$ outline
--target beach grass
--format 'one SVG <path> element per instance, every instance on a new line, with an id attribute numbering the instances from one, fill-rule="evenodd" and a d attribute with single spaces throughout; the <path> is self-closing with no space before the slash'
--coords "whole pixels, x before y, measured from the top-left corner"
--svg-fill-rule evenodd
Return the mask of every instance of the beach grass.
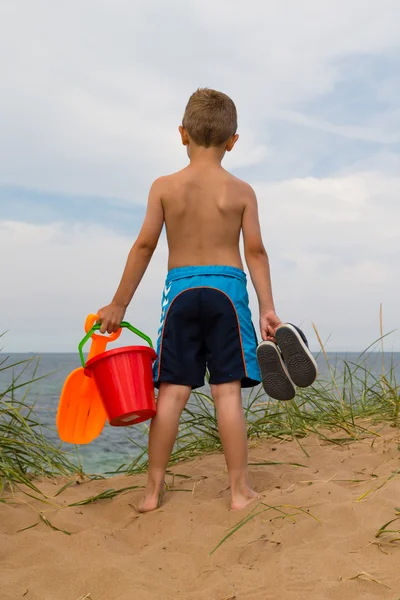
<path id="1" fill-rule="evenodd" d="M 40 422 L 36 414 L 34 405 L 27 398 L 31 385 L 43 378 L 37 374 L 39 361 L 36 357 L 13 363 L 7 358 L 3 358 L 0 363 L 0 371 L 10 370 L 11 375 L 10 382 L 0 393 L 0 495 L 6 487 L 9 488 L 17 486 L 26 486 L 35 493 L 41 494 L 35 482 L 40 477 L 69 476 L 76 471 L 76 467 L 71 461 L 67 453 L 61 449 L 61 446 L 49 440 L 46 434 L 45 428 Z M 18 366 L 18 375 L 13 374 Z"/>
<path id="2" fill-rule="evenodd" d="M 390 520 L 380 527 L 375 536 L 378 541 L 377 542 L 380 547 L 383 545 L 400 545 L 400 508 L 395 508 L 395 517 Z"/>
<path id="3" fill-rule="evenodd" d="M 384 334 L 361 354 L 356 361 L 330 362 L 317 330 L 315 330 L 321 345 L 321 352 L 327 363 L 326 378 L 319 377 L 311 388 L 297 390 L 296 398 L 289 402 L 278 402 L 268 398 L 261 386 L 253 389 L 245 400 L 244 405 L 250 443 L 267 438 L 279 441 L 294 440 L 307 456 L 307 451 L 302 442 L 308 435 L 315 435 L 323 442 L 342 445 L 367 437 L 378 438 L 380 429 L 388 424 L 395 428 L 400 427 L 400 390 L 396 377 L 396 365 L 393 359 L 388 366 L 384 361 Z M 38 492 L 35 482 L 38 477 L 73 476 L 79 469 L 60 445 L 50 441 L 45 429 L 36 415 L 34 406 L 26 399 L 30 386 L 41 378 L 37 373 L 38 359 L 33 358 L 13 364 L 5 358 L 0 364 L 0 370 L 10 369 L 12 374 L 17 366 L 19 375 L 9 378 L 10 382 L 6 389 L 0 391 L 0 493 L 7 486 L 23 484 Z M 211 395 L 203 391 L 194 391 L 185 409 L 176 444 L 170 461 L 170 465 L 202 455 L 222 451 L 218 430 L 216 411 Z M 146 472 L 148 464 L 147 447 L 128 437 L 135 449 L 135 458 L 129 463 L 125 463 L 105 475 L 124 474 L 132 475 Z M 382 355 L 382 368 L 380 373 L 371 370 L 368 360 L 371 355 L 379 350 Z"/>
<path id="4" fill-rule="evenodd" d="M 380 431 L 389 425 L 395 429 L 400 428 L 400 387 L 396 378 L 398 367 L 393 357 L 388 364 L 383 345 L 384 335 L 358 356 L 357 360 L 331 362 L 321 341 L 321 353 L 326 362 L 326 376 L 318 378 L 314 385 L 306 389 L 298 389 L 296 398 L 289 402 L 278 402 L 269 398 L 261 387 L 254 388 L 243 401 L 250 445 L 257 445 L 258 441 L 269 439 L 277 442 L 294 441 L 308 458 L 307 447 L 303 442 L 310 435 L 316 436 L 322 443 L 342 446 L 368 438 L 372 447 L 380 435 Z M 22 489 L 26 495 L 57 508 L 54 500 L 75 483 L 79 469 L 59 444 L 52 442 L 28 398 L 30 387 L 41 378 L 38 374 L 38 358 L 33 358 L 12 364 L 7 358 L 0 362 L 0 372 L 8 368 L 12 374 L 6 389 L 0 391 L 0 497 L 5 490 Z M 178 436 L 170 462 L 170 467 L 184 461 L 208 454 L 223 451 L 219 437 L 216 410 L 211 395 L 203 391 L 194 391 L 185 409 Z M 260 500 L 250 512 L 240 519 L 209 552 L 210 556 L 247 524 L 267 513 L 272 522 L 277 519 L 296 523 L 299 516 L 319 520 L 309 510 L 299 506 L 273 505 Z M 372 543 L 385 553 L 400 545 L 400 508 L 395 508 L 391 518 L 379 528 Z M 123 474 L 134 475 L 146 472 L 148 465 L 147 447 L 130 437 L 136 456 L 129 464 L 122 464 L 109 475 Z M 108 500 L 142 487 L 134 485 L 118 489 L 111 488 L 64 506 L 74 508 Z M 41 492 L 37 479 L 62 476 L 68 479 L 50 499 Z M 361 502 L 400 475 L 400 468 L 382 478 L 371 478 L 372 486 L 353 502 Z M 72 535 L 69 531 L 55 526 L 41 510 L 37 510 L 37 519 L 20 532 L 45 524 L 50 530 Z M 250 465 L 272 467 L 287 463 L 296 468 L 308 468 L 301 461 L 292 463 L 260 459 Z M 175 478 L 191 479 L 170 470 L 166 473 L 173 478 L 171 485 L 167 485 L 167 491 L 194 492 L 188 487 L 175 487 Z M 372 356 L 376 365 L 379 350 L 382 357 L 380 373 L 371 367 Z M 372 577 L 363 572 L 353 577 L 363 579 Z M 14 376 L 14 368 L 19 374 Z M 356 482 L 365 480 L 348 480 Z"/>
<path id="5" fill-rule="evenodd" d="M 275 505 L 277 506 L 270 505 L 264 502 L 259 502 L 248 514 L 232 527 L 219 543 L 217 544 L 209 554 L 209 556 L 213 555 L 227 540 L 248 523 L 260 515 L 270 511 L 277 514 L 270 519 L 270 521 L 287 519 L 293 523 L 296 523 L 296 516 L 303 514 L 308 516 L 320 523 L 319 519 L 314 515 L 308 511 L 300 507 L 287 505 Z"/>
<path id="6" fill-rule="evenodd" d="M 340 445 L 348 444 L 366 437 L 379 438 L 380 429 L 388 425 L 398 429 L 400 425 L 400 387 L 396 379 L 396 365 L 393 358 L 388 366 L 384 361 L 384 334 L 362 353 L 356 361 L 341 361 L 331 364 L 317 330 L 315 330 L 321 345 L 321 352 L 327 363 L 327 377 L 317 379 L 314 385 L 306 389 L 298 389 L 295 400 L 287 402 L 278 402 L 269 398 L 261 386 L 254 388 L 244 403 L 245 413 L 248 426 L 249 441 L 268 438 L 279 441 L 295 441 L 307 456 L 307 451 L 301 441 L 309 435 L 315 435 L 323 442 Z M 222 451 L 218 430 L 216 410 L 211 396 L 203 391 L 194 391 L 185 409 L 176 444 L 170 462 L 170 466 L 201 455 Z M 118 472 L 134 474 L 146 472 L 148 464 L 147 448 L 131 440 L 140 451 L 130 464 L 120 466 Z M 369 359 L 378 352 L 382 354 L 382 370 L 379 374 L 371 370 Z"/>

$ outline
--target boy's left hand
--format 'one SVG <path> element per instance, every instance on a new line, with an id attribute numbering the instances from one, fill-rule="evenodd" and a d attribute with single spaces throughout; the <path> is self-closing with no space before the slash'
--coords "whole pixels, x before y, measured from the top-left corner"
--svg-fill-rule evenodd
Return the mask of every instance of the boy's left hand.
<path id="1" fill-rule="evenodd" d="M 123 320 L 126 311 L 126 307 L 122 305 L 113 302 L 97 311 L 99 316 L 98 322 L 102 324 L 101 325 L 100 332 L 104 334 L 106 332 L 110 334 L 116 332 L 119 328 L 120 324 Z"/>
<path id="2" fill-rule="evenodd" d="M 263 341 L 269 341 L 276 342 L 275 338 L 275 334 L 276 330 L 281 323 L 281 321 L 274 311 L 269 311 L 260 315 L 260 328 L 261 334 Z"/>

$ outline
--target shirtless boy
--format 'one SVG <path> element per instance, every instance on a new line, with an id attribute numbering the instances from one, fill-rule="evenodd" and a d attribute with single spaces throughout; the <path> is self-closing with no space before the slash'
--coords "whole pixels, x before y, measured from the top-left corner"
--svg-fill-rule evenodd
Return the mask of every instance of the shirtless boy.
<path id="1" fill-rule="evenodd" d="M 140 233 L 130 252 L 120 284 L 112 302 L 99 311 L 102 333 L 116 331 L 155 251 L 164 223 L 169 247 L 168 273 L 163 296 L 161 321 L 157 351 L 158 357 L 154 370 L 155 387 L 159 388 L 156 414 L 150 426 L 148 483 L 139 510 L 148 511 L 156 509 L 163 491 L 165 473 L 177 434 L 181 414 L 193 389 L 203 385 L 206 367 L 210 374 L 211 393 L 216 406 L 219 431 L 229 474 L 232 510 L 244 508 L 258 495 L 250 487 L 247 464 L 247 435 L 240 388 L 257 385 L 261 379 L 256 353 L 257 340 L 249 309 L 245 275 L 239 248 L 239 237 L 243 235 L 245 260 L 258 298 L 262 340 L 258 357 L 262 370 L 273 371 L 282 384 L 290 387 L 282 394 L 294 397 L 294 386 L 275 344 L 275 335 L 281 322 L 275 311 L 271 287 L 269 261 L 261 236 L 256 197 L 252 188 L 223 169 L 221 162 L 226 152 L 231 152 L 238 140 L 236 108 L 232 100 L 223 93 L 207 89 L 199 89 L 190 97 L 179 132 L 191 163 L 178 173 L 158 178 L 151 187 L 146 215 Z M 300 339 L 298 329 L 288 327 L 293 336 Z"/>

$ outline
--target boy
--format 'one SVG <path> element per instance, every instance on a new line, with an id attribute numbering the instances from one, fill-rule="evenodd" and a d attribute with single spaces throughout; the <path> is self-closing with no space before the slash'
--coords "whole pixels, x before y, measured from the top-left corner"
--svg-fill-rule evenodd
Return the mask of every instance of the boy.
<path id="1" fill-rule="evenodd" d="M 99 311 L 102 333 L 116 331 L 150 261 L 165 222 L 169 249 L 168 272 L 162 303 L 162 312 L 155 368 L 155 386 L 159 389 L 156 414 L 150 426 L 148 484 L 139 508 L 144 512 L 156 509 L 163 492 L 165 473 L 177 434 L 181 414 L 193 389 L 203 385 L 206 366 L 210 373 L 211 392 L 216 406 L 219 431 L 229 474 L 232 510 L 244 508 L 258 495 L 250 486 L 247 467 L 247 434 L 241 398 L 241 388 L 257 385 L 261 379 L 256 357 L 257 340 L 249 309 L 245 275 L 239 248 L 239 237 L 243 234 L 245 259 L 257 294 L 260 311 L 260 327 L 264 345 L 260 346 L 258 358 L 263 371 L 275 361 L 277 378 L 290 388 L 283 393 L 294 398 L 294 387 L 275 346 L 275 333 L 281 322 L 275 311 L 271 287 L 269 261 L 261 237 L 256 197 L 252 188 L 223 169 L 221 163 L 225 153 L 233 149 L 238 139 L 236 107 L 231 99 L 223 93 L 208 89 L 199 89 L 190 97 L 179 131 L 191 164 L 177 173 L 157 179 L 151 187 L 145 219 L 138 237 L 130 252 L 121 281 L 112 303 Z"/>

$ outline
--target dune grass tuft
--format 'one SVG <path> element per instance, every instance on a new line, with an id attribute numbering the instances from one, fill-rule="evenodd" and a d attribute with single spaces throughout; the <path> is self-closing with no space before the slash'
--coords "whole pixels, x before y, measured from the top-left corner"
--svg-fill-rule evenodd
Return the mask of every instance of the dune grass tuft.
<path id="1" fill-rule="evenodd" d="M 380 527 L 375 536 L 379 541 L 379 545 L 385 544 L 386 545 L 400 545 L 400 508 L 395 508 L 395 517 L 390 520 Z"/>
<path id="2" fill-rule="evenodd" d="M 338 445 L 343 445 L 367 437 L 378 438 L 380 429 L 388 424 L 395 428 L 400 427 L 400 388 L 396 379 L 396 365 L 393 358 L 388 366 L 383 363 L 382 373 L 378 374 L 371 370 L 369 360 L 383 342 L 383 336 L 360 354 L 356 362 L 345 360 L 335 364 L 330 362 L 321 341 L 321 350 L 327 362 L 327 377 L 318 379 L 311 388 L 297 390 L 296 398 L 289 402 L 278 402 L 269 398 L 261 387 L 254 388 L 244 403 L 249 439 L 253 440 L 270 438 L 279 441 L 294 440 L 307 456 L 306 448 L 302 445 L 302 440 L 313 433 L 322 441 Z M 185 410 L 170 465 L 208 453 L 220 452 L 222 448 L 218 432 L 216 410 L 211 396 L 204 391 L 194 391 Z M 147 470 L 147 448 L 131 440 L 139 449 L 139 453 L 130 465 L 121 465 L 117 472 L 141 473 Z"/>
<path id="3" fill-rule="evenodd" d="M 209 554 L 209 556 L 213 555 L 226 541 L 249 522 L 265 512 L 272 511 L 276 512 L 278 514 L 270 519 L 271 521 L 279 519 L 283 520 L 287 519 L 294 523 L 298 522 L 295 517 L 302 514 L 310 517 L 319 522 L 320 522 L 318 518 L 307 510 L 297 506 L 281 505 L 273 506 L 263 502 L 259 502 L 246 516 L 233 526 L 220 542 L 219 542 Z M 288 511 L 284 509 L 290 509 Z"/>
<path id="4" fill-rule="evenodd" d="M 36 415 L 34 406 L 26 400 L 31 384 L 41 379 L 37 374 L 39 360 L 34 358 L 12 363 L 5 357 L 0 363 L 0 371 L 11 370 L 10 382 L 4 390 L 0 390 L 0 494 L 8 487 L 23 485 L 29 488 L 36 493 L 41 494 L 34 481 L 39 477 L 68 476 L 77 470 L 60 446 L 50 441 L 45 434 L 45 429 Z M 19 374 L 15 376 L 13 370 L 19 366 Z"/>

